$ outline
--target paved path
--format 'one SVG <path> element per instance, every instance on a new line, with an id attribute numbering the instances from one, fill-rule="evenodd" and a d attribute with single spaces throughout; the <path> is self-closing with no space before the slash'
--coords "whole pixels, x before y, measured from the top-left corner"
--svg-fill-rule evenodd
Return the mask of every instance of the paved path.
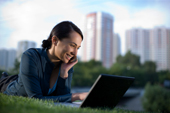
<path id="1" fill-rule="evenodd" d="M 136 97 L 126 98 L 120 101 L 118 105 L 116 107 L 128 110 L 143 111 L 145 110 L 143 109 L 141 100 L 142 98 L 142 94 L 138 94 L 140 95 L 134 96 Z"/>

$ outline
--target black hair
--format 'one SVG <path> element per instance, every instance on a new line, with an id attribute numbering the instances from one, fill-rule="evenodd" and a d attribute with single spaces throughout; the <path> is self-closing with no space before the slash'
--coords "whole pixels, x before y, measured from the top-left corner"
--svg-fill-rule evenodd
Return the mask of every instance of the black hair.
<path id="1" fill-rule="evenodd" d="M 79 35 L 80 33 L 80 35 L 83 41 L 83 35 L 80 29 L 73 23 L 69 21 L 63 21 L 59 23 L 52 29 L 52 30 L 47 40 L 44 40 L 42 41 L 42 45 L 41 45 L 44 49 L 48 48 L 46 49 L 50 49 L 52 44 L 52 41 L 51 40 L 53 36 L 56 36 L 60 39 L 58 40 L 62 40 L 64 38 L 69 38 L 70 33 L 73 31 L 77 32 Z"/>

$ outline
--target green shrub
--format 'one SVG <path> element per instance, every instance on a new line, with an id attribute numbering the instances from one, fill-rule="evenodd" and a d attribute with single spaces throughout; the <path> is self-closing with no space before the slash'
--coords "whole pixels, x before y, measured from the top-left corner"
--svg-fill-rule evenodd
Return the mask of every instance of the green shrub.
<path id="1" fill-rule="evenodd" d="M 145 92 L 142 100 L 143 107 L 146 111 L 155 112 L 170 113 L 170 90 L 166 89 L 163 87 L 159 85 L 153 85 L 147 84 L 145 88 Z"/>

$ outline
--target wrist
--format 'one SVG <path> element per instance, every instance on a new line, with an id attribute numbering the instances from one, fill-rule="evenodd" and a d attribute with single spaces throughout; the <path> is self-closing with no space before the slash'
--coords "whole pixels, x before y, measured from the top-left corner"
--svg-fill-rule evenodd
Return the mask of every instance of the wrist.
<path id="1" fill-rule="evenodd" d="M 60 72 L 60 77 L 63 77 L 61 78 L 66 79 L 68 76 L 68 72 L 63 70 L 63 71 Z"/>

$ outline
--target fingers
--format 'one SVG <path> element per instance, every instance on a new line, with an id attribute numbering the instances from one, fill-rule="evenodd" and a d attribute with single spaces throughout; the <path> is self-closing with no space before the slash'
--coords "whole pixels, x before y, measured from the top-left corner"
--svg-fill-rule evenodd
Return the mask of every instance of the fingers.
<path id="1" fill-rule="evenodd" d="M 60 76 L 65 79 L 68 77 L 68 72 L 78 61 L 77 59 L 75 62 L 63 63 L 62 62 L 61 67 Z"/>
<path id="2" fill-rule="evenodd" d="M 78 58 L 77 60 L 73 62 L 65 63 L 63 61 L 62 65 L 62 69 L 63 68 L 68 70 L 72 68 L 70 67 L 73 67 L 77 62 L 78 64 Z"/>
<path id="3" fill-rule="evenodd" d="M 68 65 L 72 66 L 71 67 L 75 65 L 77 62 L 78 64 L 78 59 L 74 59 L 74 61 L 68 63 Z"/>
<path id="4" fill-rule="evenodd" d="M 70 62 L 74 62 L 78 60 L 76 56 L 75 58 L 70 60 Z"/>
<path id="5" fill-rule="evenodd" d="M 66 63 L 63 62 L 61 65 L 61 69 L 60 76 L 65 79 L 68 77 L 68 72 L 77 62 L 78 64 L 78 59 L 75 60 L 77 61 Z"/>
<path id="6" fill-rule="evenodd" d="M 77 62 L 78 64 L 78 59 L 76 58 L 72 63 L 75 65 Z"/>
<path id="7" fill-rule="evenodd" d="M 81 101 L 85 99 L 88 94 L 88 92 L 84 92 L 86 93 L 72 93 L 72 102 L 77 100 L 81 100 Z"/>
<path id="8" fill-rule="evenodd" d="M 88 94 L 89 93 L 80 93 L 80 100 L 84 100 Z"/>

